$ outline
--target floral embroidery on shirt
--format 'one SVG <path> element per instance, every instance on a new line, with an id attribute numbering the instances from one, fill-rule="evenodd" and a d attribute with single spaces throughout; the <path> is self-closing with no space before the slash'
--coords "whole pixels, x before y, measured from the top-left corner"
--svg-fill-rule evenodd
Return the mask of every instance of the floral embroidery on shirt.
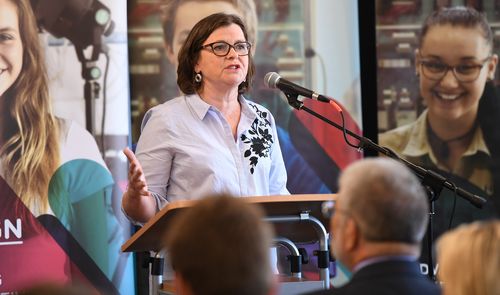
<path id="1" fill-rule="evenodd" d="M 250 104 L 249 105 L 254 108 L 258 116 L 253 122 L 250 129 L 248 131 L 249 135 L 243 134 L 241 136 L 241 140 L 245 143 L 250 145 L 249 149 L 244 152 L 244 157 L 249 158 L 251 169 L 250 167 L 250 171 L 253 175 L 254 169 L 258 163 L 259 159 L 265 157 L 269 157 L 270 149 L 274 141 L 273 140 L 270 127 L 271 125 L 268 119 L 269 115 L 267 112 L 259 110 L 256 105 Z"/>

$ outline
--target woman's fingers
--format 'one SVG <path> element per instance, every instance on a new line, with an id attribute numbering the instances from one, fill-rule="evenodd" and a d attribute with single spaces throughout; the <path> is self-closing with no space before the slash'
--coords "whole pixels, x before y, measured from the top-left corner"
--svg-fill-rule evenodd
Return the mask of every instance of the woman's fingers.
<path id="1" fill-rule="evenodd" d="M 139 162 L 132 151 L 127 147 L 123 149 L 123 151 L 130 163 L 129 168 L 128 176 L 129 188 L 141 195 L 149 195 L 146 182 L 145 177 Z"/>
<path id="2" fill-rule="evenodd" d="M 137 158 L 136 158 L 134 153 L 127 147 L 126 146 L 123 150 L 123 152 L 129 161 L 130 163 L 135 162 L 137 162 Z"/>

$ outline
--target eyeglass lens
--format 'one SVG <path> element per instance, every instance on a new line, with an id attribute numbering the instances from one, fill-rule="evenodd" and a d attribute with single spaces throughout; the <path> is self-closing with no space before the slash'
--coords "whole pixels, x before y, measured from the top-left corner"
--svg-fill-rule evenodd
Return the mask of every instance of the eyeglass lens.
<path id="1" fill-rule="evenodd" d="M 231 48 L 235 48 L 234 49 L 238 55 L 246 55 L 249 53 L 250 45 L 248 42 L 240 42 L 236 43 L 233 45 L 231 45 L 225 42 L 217 42 L 211 44 L 205 45 L 211 47 L 214 54 L 220 56 L 225 56 L 229 53 L 230 49 Z"/>
<path id="2" fill-rule="evenodd" d="M 464 82 L 470 82 L 476 80 L 478 77 L 482 68 L 487 60 L 480 65 L 477 64 L 473 65 L 464 64 L 455 66 L 450 66 L 441 62 L 435 61 L 422 61 L 421 63 L 423 67 L 423 73 L 427 78 L 435 80 L 439 80 L 443 78 L 450 69 L 452 71 L 457 80 Z"/>

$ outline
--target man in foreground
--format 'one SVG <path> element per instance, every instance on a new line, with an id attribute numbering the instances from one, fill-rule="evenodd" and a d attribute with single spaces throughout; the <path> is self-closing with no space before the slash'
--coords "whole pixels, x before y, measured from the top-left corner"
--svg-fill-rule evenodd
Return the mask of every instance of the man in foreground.
<path id="1" fill-rule="evenodd" d="M 360 160 L 348 167 L 341 176 L 339 182 L 340 187 L 331 222 L 330 230 L 332 251 L 338 263 L 342 264 L 353 274 L 351 279 L 345 286 L 310 294 L 409 294 L 441 294 L 438 286 L 421 274 L 417 260 L 420 254 L 421 242 L 424 236 L 428 222 L 428 199 L 417 177 L 404 165 L 394 160 L 386 158 Z"/>

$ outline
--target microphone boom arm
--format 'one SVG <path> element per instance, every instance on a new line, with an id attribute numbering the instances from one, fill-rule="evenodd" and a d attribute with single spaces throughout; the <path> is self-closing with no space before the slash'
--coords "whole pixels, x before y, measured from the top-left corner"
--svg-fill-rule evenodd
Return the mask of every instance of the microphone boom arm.
<path id="1" fill-rule="evenodd" d="M 353 137 L 359 141 L 358 146 L 359 149 L 369 148 L 381 154 L 401 162 L 411 169 L 416 176 L 420 178 L 428 194 L 430 206 L 428 227 L 427 232 L 427 245 L 429 269 L 428 275 L 431 280 L 435 280 L 433 253 L 433 228 L 434 202 L 439 196 L 443 187 L 448 188 L 464 199 L 468 201 L 477 208 L 481 208 L 486 203 L 486 199 L 471 193 L 457 186 L 439 174 L 431 170 L 425 169 L 404 159 L 399 157 L 395 152 L 388 148 L 376 144 L 368 138 L 361 136 L 334 122 L 304 106 L 304 103 L 298 99 L 298 94 L 286 91 L 283 91 L 287 98 L 289 104 L 294 108 L 298 110 L 303 110 L 345 133 L 344 137 L 346 133 Z M 344 138 L 347 142 L 347 137 Z"/>
<path id="2" fill-rule="evenodd" d="M 399 161 L 403 163 L 415 173 L 422 181 L 424 185 L 431 189 L 434 195 L 433 200 L 437 199 L 443 187 L 456 192 L 456 194 L 469 202 L 477 208 L 481 208 L 488 201 L 480 196 L 475 195 L 457 186 L 439 174 L 431 170 L 426 169 L 418 165 L 412 163 L 407 160 L 400 157 L 393 151 L 389 148 L 380 146 L 367 138 L 359 135 L 334 122 L 310 109 L 304 106 L 304 103 L 298 99 L 298 94 L 283 91 L 290 105 L 297 110 L 303 110 L 336 128 L 342 131 L 344 130 L 348 134 L 359 141 L 359 148 L 361 149 L 368 148 L 386 156 Z"/>

